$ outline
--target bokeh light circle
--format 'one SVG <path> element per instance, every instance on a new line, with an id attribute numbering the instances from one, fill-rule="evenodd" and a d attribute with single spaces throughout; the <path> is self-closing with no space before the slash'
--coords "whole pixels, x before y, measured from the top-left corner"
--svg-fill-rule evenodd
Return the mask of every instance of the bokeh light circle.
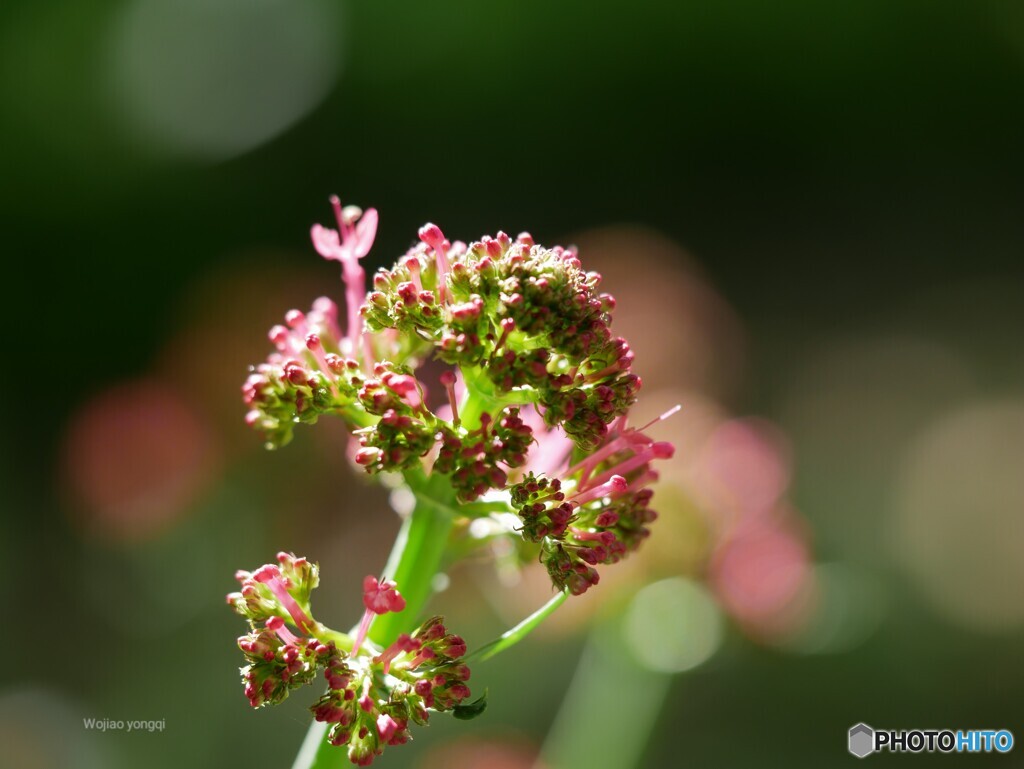
<path id="1" fill-rule="evenodd" d="M 986 631 L 1010 630 L 1024 626 L 1024 605 L 1021 588 L 1024 583 L 1024 443 L 1024 401 L 979 402 L 944 415 L 925 430 L 907 452 L 901 468 L 895 502 L 896 514 L 889 539 L 892 557 L 904 568 L 936 611 L 948 619 L 972 629 Z"/>
<path id="2" fill-rule="evenodd" d="M 341 29 L 338 4 L 323 0 L 180 0 L 170 3 L 159 0 L 133 0 L 112 25 L 110 80 L 125 121 L 144 143 L 159 151 L 200 159 L 219 160 L 251 150 L 280 134 L 318 105 L 332 87 L 339 69 Z"/>
<path id="3" fill-rule="evenodd" d="M 812 655 L 841 654 L 857 649 L 877 632 L 889 609 L 888 594 L 878 577 L 853 565 L 836 562 L 814 565 L 813 580 L 818 593 L 818 599 L 805 625 L 795 634 L 779 639 L 779 646 L 793 653 Z"/>
<path id="4" fill-rule="evenodd" d="M 0 767 L 15 769 L 97 769 L 111 766 L 111 757 L 101 750 L 96 737 L 102 732 L 91 732 L 83 727 L 83 708 L 81 703 L 72 702 L 66 695 L 51 689 L 32 685 L 0 690 Z M 100 711 L 84 713 L 96 718 L 104 717 Z"/>
<path id="5" fill-rule="evenodd" d="M 674 577 L 645 586 L 634 597 L 625 615 L 624 634 L 628 646 L 639 663 L 654 671 L 668 673 L 680 672 L 694 668 L 708 660 L 720 646 L 723 635 L 723 621 L 717 605 L 705 588 L 690 580 L 679 577 Z"/>

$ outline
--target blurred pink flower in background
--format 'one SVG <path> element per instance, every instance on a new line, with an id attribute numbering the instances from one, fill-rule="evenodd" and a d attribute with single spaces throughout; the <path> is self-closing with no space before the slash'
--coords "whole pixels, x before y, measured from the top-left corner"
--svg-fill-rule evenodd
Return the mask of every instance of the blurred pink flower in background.
<path id="1" fill-rule="evenodd" d="M 142 379 L 113 386 L 84 404 L 70 422 L 64 440 L 64 478 L 76 512 L 76 521 L 90 534 L 117 540 L 140 540 L 156 537 L 189 512 L 191 506 L 220 474 L 221 456 L 217 438 L 202 419 L 174 389 L 156 379 Z"/>
<path id="2" fill-rule="evenodd" d="M 786 635 L 799 630 L 813 608 L 813 574 L 811 556 L 804 538 L 797 529 L 798 521 L 790 513 L 771 517 L 746 518 L 717 546 L 709 570 L 709 580 L 724 608 L 751 634 L 768 639 Z"/>
<path id="3" fill-rule="evenodd" d="M 527 741 L 505 737 L 484 738 L 480 737 L 467 737 L 444 743 L 428 752 L 419 765 L 419 769 L 478 769 L 483 766 L 489 769 L 546 769 L 546 765 L 537 758 L 538 748 Z"/>

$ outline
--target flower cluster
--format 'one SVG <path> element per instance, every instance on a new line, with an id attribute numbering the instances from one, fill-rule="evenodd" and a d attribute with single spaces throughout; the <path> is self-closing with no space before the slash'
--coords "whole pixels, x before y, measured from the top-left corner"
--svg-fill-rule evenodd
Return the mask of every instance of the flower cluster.
<path id="1" fill-rule="evenodd" d="M 470 678 L 470 669 L 461 659 L 467 647 L 460 637 L 448 633 L 441 617 L 432 617 L 411 635 L 403 634 L 392 644 L 372 658 L 346 656 L 337 652 L 327 661 L 324 674 L 330 689 L 311 707 L 315 720 L 331 724 L 328 739 L 333 745 L 348 745 L 349 758 L 358 765 L 366 765 L 388 745 L 404 744 L 409 738 L 408 726 L 411 722 L 422 726 L 428 722 L 428 710 L 442 712 L 456 709 L 471 693 L 465 682 Z"/>
<path id="2" fill-rule="evenodd" d="M 323 413 L 350 414 L 359 381 L 359 365 L 354 359 L 343 356 L 345 346 L 338 324 L 338 307 L 332 300 L 322 297 L 315 301 L 310 312 L 290 311 L 285 315 L 285 325 L 274 326 L 268 334 L 277 351 L 256 367 L 243 386 L 243 399 L 249 410 L 246 416 L 247 423 L 260 431 L 270 447 L 283 446 L 291 440 L 294 423 L 315 423 Z"/>
<path id="3" fill-rule="evenodd" d="M 459 500 L 465 502 L 474 500 L 492 488 L 505 488 L 508 474 L 501 467 L 518 467 L 525 464 L 529 448 L 533 441 L 533 432 L 520 417 L 520 408 L 506 407 L 493 425 L 489 413 L 482 414 L 479 429 L 461 432 L 445 425 L 440 428 L 441 444 L 434 466 L 434 471 L 449 474 Z"/>
<path id="4" fill-rule="evenodd" d="M 631 369 L 633 356 L 626 341 L 611 334 L 612 296 L 599 291 L 600 275 L 584 271 L 574 249 L 540 247 L 525 233 L 514 240 L 503 233 L 468 244 L 449 242 L 435 224 L 420 229 L 420 241 L 391 270 L 380 269 L 367 296 L 359 259 L 369 251 L 376 229 L 376 212 L 342 207 L 334 200 L 339 230 L 313 227 L 314 246 L 323 257 L 341 261 L 346 285 L 347 330 L 340 329 L 337 306 L 327 298 L 318 299 L 309 313 L 293 310 L 269 333 L 277 351 L 254 370 L 243 388 L 249 423 L 263 433 L 270 447 L 288 443 L 295 423 L 311 423 L 327 412 L 343 417 L 358 435 L 360 446 L 353 456 L 368 472 L 400 471 L 435 460 L 434 471 L 451 475 L 460 500 L 469 502 L 489 490 L 506 488 L 507 471 L 523 465 L 532 436 L 517 419 L 517 408 L 529 404 L 538 407 L 548 426 L 560 426 L 582 452 L 592 451 L 606 439 L 611 424 L 630 409 L 641 383 Z M 417 377 L 417 368 L 432 356 L 456 368 L 474 407 L 462 410 L 452 401 L 453 419 L 444 421 L 425 405 L 427 387 Z"/>
<path id="5" fill-rule="evenodd" d="M 658 477 L 651 465 L 653 460 L 670 458 L 674 450 L 671 443 L 654 441 L 643 432 L 648 428 L 627 428 L 624 417 L 616 421 L 606 441 L 594 452 L 563 472 L 561 479 L 530 472 L 510 487 L 511 504 L 523 522 L 522 533 L 525 539 L 541 544 L 540 556 L 555 586 L 579 596 L 600 580 L 596 565 L 615 563 L 637 548 L 649 534 L 647 525 L 656 519 L 657 513 L 648 506 L 653 493 L 648 486 Z M 674 409 L 654 421 L 660 421 L 675 413 Z"/>
<path id="6" fill-rule="evenodd" d="M 599 291 L 600 275 L 584 271 L 574 249 L 541 247 L 525 232 L 514 240 L 503 233 L 471 243 L 449 242 L 435 224 L 421 228 L 419 242 L 390 269 L 379 270 L 367 295 L 360 261 L 372 245 L 377 223 L 377 212 L 342 206 L 332 198 L 339 230 L 313 227 L 314 246 L 324 258 L 340 260 L 346 285 L 347 330 L 340 329 L 337 306 L 330 299 L 318 298 L 309 314 L 293 310 L 269 333 L 277 351 L 250 376 L 243 389 L 250 423 L 262 431 L 271 446 L 289 441 L 295 423 L 316 421 L 321 414 L 334 413 L 348 421 L 359 444 L 352 456 L 368 473 L 408 471 L 422 466 L 448 478 L 458 502 L 471 502 L 493 491 L 505 492 L 511 509 L 523 519 L 523 538 L 540 545 L 540 556 L 557 586 L 579 594 L 598 581 L 597 565 L 613 563 L 639 544 L 656 514 L 650 508 L 651 461 L 671 454 L 671 444 L 652 441 L 640 430 L 625 428 L 625 416 L 640 386 L 628 344 L 610 331 L 614 298 Z M 541 477 L 531 471 L 530 450 L 552 430 L 569 437 L 576 466 L 563 477 Z M 432 356 L 453 367 L 439 377 L 449 404 L 435 411 L 428 407 L 428 390 L 417 369 Z M 541 418 L 527 424 L 521 416 L 524 408 Z"/>
<path id="7" fill-rule="evenodd" d="M 471 692 L 466 684 L 471 672 L 465 663 L 466 643 L 458 636 L 448 632 L 441 617 L 430 618 L 411 634 L 403 634 L 383 651 L 371 647 L 365 638 L 374 616 L 405 609 L 405 601 L 394 582 L 367 576 L 363 586 L 364 615 L 355 638 L 331 630 L 312 619 L 308 597 L 318 582 L 317 566 L 288 553 L 279 553 L 276 564 L 265 565 L 253 572 L 237 572 L 242 589 L 227 596 L 228 603 L 250 622 L 250 632 L 237 640 L 247 663 L 241 670 L 245 694 L 253 708 L 282 702 L 294 688 L 314 682 L 321 669 L 329 690 L 310 707 L 314 719 L 331 725 L 328 738 L 332 745 L 347 745 L 350 761 L 361 766 L 367 765 L 389 745 L 404 744 L 409 738 L 409 722 L 422 725 L 428 722 L 428 711 L 444 712 L 458 709 Z"/>

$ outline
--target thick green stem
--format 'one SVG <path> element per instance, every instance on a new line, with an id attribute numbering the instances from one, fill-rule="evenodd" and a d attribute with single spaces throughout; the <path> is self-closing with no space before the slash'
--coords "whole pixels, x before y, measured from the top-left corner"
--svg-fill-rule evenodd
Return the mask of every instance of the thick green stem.
<path id="1" fill-rule="evenodd" d="M 459 415 L 462 426 L 469 430 L 474 430 L 480 427 L 482 413 L 495 413 L 512 402 L 498 395 L 493 384 L 479 368 L 464 367 L 462 371 L 466 388 L 466 396 L 459 408 Z"/>
<path id="2" fill-rule="evenodd" d="M 455 511 L 449 501 L 453 496 L 450 485 L 444 476 L 435 476 L 423 480 L 424 485 L 410 483 L 417 502 L 411 516 L 404 521 L 397 540 L 385 568 L 384 576 L 395 581 L 406 602 L 406 608 L 401 612 L 378 616 L 369 632 L 369 638 L 382 647 L 391 643 L 399 634 L 413 630 L 418 624 L 423 608 L 432 594 L 434 577 L 438 573 L 446 549 Z M 421 473 L 417 481 L 424 478 Z"/>

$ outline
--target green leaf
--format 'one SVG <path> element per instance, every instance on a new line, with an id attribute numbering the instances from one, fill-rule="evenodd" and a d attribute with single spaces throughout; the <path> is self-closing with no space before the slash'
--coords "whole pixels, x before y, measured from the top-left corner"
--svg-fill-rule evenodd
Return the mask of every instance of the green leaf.
<path id="1" fill-rule="evenodd" d="M 485 688 L 484 694 L 476 700 L 466 705 L 458 705 L 453 708 L 452 714 L 454 718 L 461 720 L 471 720 L 477 718 L 486 710 L 487 704 L 487 696 L 488 692 Z"/>

